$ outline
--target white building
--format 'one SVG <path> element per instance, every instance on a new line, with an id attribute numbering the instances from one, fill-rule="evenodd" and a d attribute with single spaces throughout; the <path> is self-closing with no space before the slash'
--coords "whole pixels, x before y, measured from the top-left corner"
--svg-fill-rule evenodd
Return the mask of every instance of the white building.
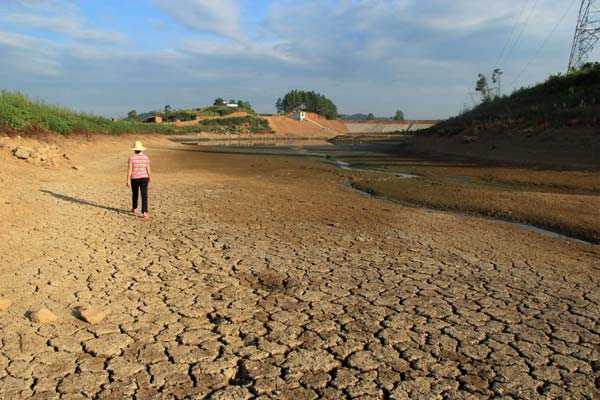
<path id="1" fill-rule="evenodd" d="M 227 103 L 226 106 L 232 108 L 237 108 L 239 107 L 237 103 Z"/>
<path id="2" fill-rule="evenodd" d="M 297 112 L 293 112 L 292 117 L 294 119 L 300 121 L 302 121 L 306 119 L 306 113 L 303 111 L 295 111 Z"/>

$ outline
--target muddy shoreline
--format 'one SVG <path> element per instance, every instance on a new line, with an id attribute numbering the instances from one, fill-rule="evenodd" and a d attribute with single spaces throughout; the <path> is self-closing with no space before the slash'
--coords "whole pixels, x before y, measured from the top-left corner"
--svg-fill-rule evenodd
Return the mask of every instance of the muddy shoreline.
<path id="1" fill-rule="evenodd" d="M 259 144 L 249 147 L 223 142 L 214 145 L 210 142 L 201 144 L 211 151 L 234 152 L 248 154 L 264 152 L 285 157 L 299 156 L 314 157 L 349 172 L 345 179 L 355 188 L 372 194 L 378 198 L 441 211 L 465 213 L 507 222 L 526 225 L 594 244 L 600 243 L 600 214 L 595 211 L 600 205 L 600 174 L 585 170 L 533 168 L 508 163 L 492 162 L 471 158 L 414 152 L 412 148 L 403 144 L 387 145 L 372 141 L 365 145 L 354 144 L 330 145 L 297 141 L 292 144 L 282 140 L 271 145 Z M 488 197 L 501 196 L 505 199 L 501 202 L 488 199 Z M 572 221 L 587 211 L 589 218 Z M 541 208 L 534 205 L 540 201 L 544 202 Z M 402 182 L 406 179 L 414 180 L 410 182 Z"/>

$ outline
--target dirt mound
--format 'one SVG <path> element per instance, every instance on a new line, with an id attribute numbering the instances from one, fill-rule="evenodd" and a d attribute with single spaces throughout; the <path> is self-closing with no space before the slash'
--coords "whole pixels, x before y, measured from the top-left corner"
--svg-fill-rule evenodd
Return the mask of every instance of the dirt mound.
<path id="1" fill-rule="evenodd" d="M 22 139 L 24 138 L 13 139 L 6 137 L 0 137 L 0 149 L 5 159 L 10 158 L 41 167 L 50 168 L 66 165 L 71 165 L 71 157 L 59 146 L 55 143 L 47 143 L 32 139 Z"/>
<path id="2" fill-rule="evenodd" d="M 315 119 L 310 118 L 314 113 L 308 113 L 306 121 L 299 121 L 286 116 L 264 116 L 268 121 L 271 128 L 278 135 L 298 137 L 309 137 L 332 138 L 340 134 L 348 133 L 348 129 L 343 121 L 335 120 L 328 120 L 315 114 Z"/>

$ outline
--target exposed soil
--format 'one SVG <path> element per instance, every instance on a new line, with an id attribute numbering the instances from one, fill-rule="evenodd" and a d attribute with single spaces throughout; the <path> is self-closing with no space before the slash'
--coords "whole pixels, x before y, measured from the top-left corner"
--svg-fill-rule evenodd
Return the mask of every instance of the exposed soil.
<path id="1" fill-rule="evenodd" d="M 321 118 L 315 121 L 318 124 L 314 124 L 309 121 L 297 121 L 287 116 L 275 115 L 265 117 L 269 122 L 270 127 L 276 134 L 284 136 L 310 138 L 308 137 L 319 138 L 332 138 L 338 135 L 349 132 L 344 122 L 340 120 L 328 120 Z"/>
<path id="2" fill-rule="evenodd" d="M 0 159 L 0 330 L 0 398 L 207 398 L 342 399 L 377 398 L 599 398 L 600 251 L 598 247 L 549 238 L 519 228 L 467 216 L 417 210 L 359 196 L 338 184 L 356 174 L 311 159 L 177 145 L 159 137 L 143 138 L 155 172 L 150 191 L 150 222 L 131 215 L 125 179 L 126 158 L 133 138 L 105 138 L 90 142 L 59 142 L 79 171 L 66 164 L 47 169 L 15 159 L 5 148 Z M 95 326 L 79 319 L 90 304 L 112 310 Z M 45 307 L 59 318 L 47 323 L 29 321 L 29 314 Z"/>
<path id="3" fill-rule="evenodd" d="M 392 175 L 360 173 L 352 177 L 352 184 L 359 189 L 381 197 L 433 208 L 469 212 L 491 216 L 509 221 L 522 222 L 549 229 L 574 237 L 593 242 L 600 243 L 600 173 L 595 171 L 534 169 L 503 164 L 485 164 L 464 158 L 444 156 L 427 156 L 410 152 L 410 147 L 399 147 L 388 152 L 361 152 L 337 153 L 336 157 L 348 162 L 355 168 L 416 175 L 418 179 L 403 179 Z"/>
<path id="4" fill-rule="evenodd" d="M 414 149 L 431 153 L 451 154 L 478 158 L 487 160 L 502 161 L 532 165 L 544 165 L 552 168 L 556 166 L 567 167 L 600 169 L 600 135 L 597 128 L 587 127 L 552 129 L 533 127 L 518 130 L 499 127 L 482 127 L 481 129 L 473 128 L 464 131 L 460 134 L 446 135 L 438 133 L 417 134 Z"/>

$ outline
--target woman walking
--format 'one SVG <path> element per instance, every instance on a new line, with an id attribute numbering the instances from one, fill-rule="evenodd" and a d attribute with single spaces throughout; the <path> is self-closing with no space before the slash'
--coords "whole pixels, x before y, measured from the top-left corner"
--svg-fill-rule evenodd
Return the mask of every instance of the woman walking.
<path id="1" fill-rule="evenodd" d="M 149 219 L 148 208 L 148 198 L 147 193 L 151 178 L 150 160 L 147 155 L 146 155 L 141 152 L 146 149 L 142 145 L 141 141 L 136 141 L 134 147 L 130 148 L 136 153 L 129 156 L 128 161 L 128 172 L 126 185 L 132 189 L 132 208 L 131 212 L 134 214 L 138 214 L 138 195 L 141 190 L 142 217 L 145 219 Z"/>

